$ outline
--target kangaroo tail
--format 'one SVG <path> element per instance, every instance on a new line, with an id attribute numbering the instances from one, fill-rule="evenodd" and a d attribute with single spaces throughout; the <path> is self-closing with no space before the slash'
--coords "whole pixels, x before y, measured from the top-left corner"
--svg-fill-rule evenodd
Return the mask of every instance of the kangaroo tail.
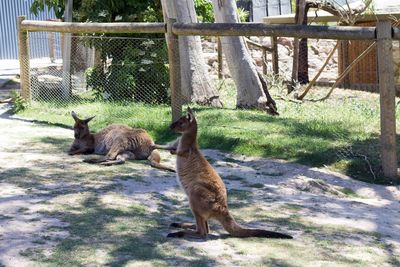
<path id="1" fill-rule="evenodd" d="M 271 238 L 288 239 L 292 239 L 293 237 L 287 234 L 271 231 L 266 230 L 249 228 L 245 228 L 239 225 L 230 214 L 229 212 L 226 213 L 218 217 L 217 220 L 221 223 L 225 230 L 229 232 L 232 236 L 239 237 L 258 237 Z"/>
<path id="2" fill-rule="evenodd" d="M 168 171 L 172 172 L 176 172 L 175 169 L 172 168 L 159 163 L 154 161 L 150 161 L 150 165 L 155 168 Z"/>
<path id="3" fill-rule="evenodd" d="M 160 163 L 161 159 L 160 154 L 158 150 L 153 150 L 148 158 L 149 162 L 150 160 L 150 165 L 155 168 L 172 172 L 175 172 L 175 169 L 172 168 L 164 165 Z"/>

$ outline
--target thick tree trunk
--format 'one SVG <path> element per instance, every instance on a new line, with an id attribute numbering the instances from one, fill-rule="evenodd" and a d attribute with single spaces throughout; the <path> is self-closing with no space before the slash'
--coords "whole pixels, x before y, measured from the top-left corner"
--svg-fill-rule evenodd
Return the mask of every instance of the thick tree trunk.
<path id="1" fill-rule="evenodd" d="M 292 79 L 291 84 L 288 88 L 288 93 L 291 93 L 296 87 L 297 82 L 304 84 L 308 82 L 308 62 L 307 39 L 303 38 L 300 41 L 298 38 L 294 38 L 293 51 Z M 307 16 L 306 11 L 306 0 L 296 0 L 296 4 L 295 23 L 298 24 L 305 24 L 304 18 L 308 17 Z"/>
<path id="2" fill-rule="evenodd" d="M 180 36 L 179 38 L 181 70 L 182 90 L 182 96 L 184 103 L 194 102 L 200 104 L 209 105 L 221 108 L 222 104 L 219 98 L 218 93 L 209 75 L 204 59 L 201 44 L 201 40 L 199 36 Z M 173 8 L 175 9 L 174 13 L 178 22 L 188 23 L 197 22 L 197 20 L 193 0 L 162 0 L 164 13 L 168 14 L 170 12 L 169 8 Z M 168 4 L 167 6 L 166 1 L 173 1 L 174 5 Z"/>
<path id="3" fill-rule="evenodd" d="M 263 109 L 268 107 L 274 111 L 271 113 L 276 113 L 276 108 L 275 103 L 269 95 L 266 86 L 264 89 L 255 65 L 245 44 L 243 37 L 235 37 L 221 37 L 222 46 L 229 69 L 237 88 L 237 107 L 241 108 L 258 107 Z M 215 19 L 216 22 L 221 22 L 238 23 L 236 0 L 213 0 Z"/>

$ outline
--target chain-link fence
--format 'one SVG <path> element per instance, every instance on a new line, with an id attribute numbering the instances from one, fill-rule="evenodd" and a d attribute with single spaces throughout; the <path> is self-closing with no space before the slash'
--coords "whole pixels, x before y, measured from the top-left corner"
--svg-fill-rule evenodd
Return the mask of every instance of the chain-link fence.
<path id="1" fill-rule="evenodd" d="M 379 93 L 378 82 L 378 71 L 377 62 L 376 41 L 313 39 L 309 39 L 304 43 L 303 48 L 300 41 L 298 74 L 293 74 L 294 43 L 294 38 L 280 37 L 277 38 L 277 45 L 278 71 L 274 73 L 273 64 L 273 53 L 271 52 L 272 46 L 270 37 L 249 37 L 249 39 L 269 49 L 265 58 L 262 49 L 249 45 L 249 51 L 259 71 L 265 74 L 270 86 L 273 87 L 278 82 L 282 82 L 288 85 L 294 83 L 298 93 L 310 86 L 310 81 L 314 87 L 330 87 L 350 89 L 373 92 Z M 209 64 L 210 69 L 210 73 L 216 76 L 219 70 L 222 70 L 220 77 L 227 79 L 231 78 L 228 66 L 224 57 L 222 61 L 218 63 L 217 52 L 217 38 L 208 38 L 204 44 L 206 60 Z M 400 95 L 400 52 L 399 41 L 393 41 L 393 53 L 396 89 L 398 95 Z"/>
<path id="2" fill-rule="evenodd" d="M 157 104 L 170 104 L 171 92 L 169 86 L 168 51 L 165 38 L 106 37 L 93 35 L 70 36 L 71 53 L 66 58 L 64 50 L 65 41 L 68 35 L 59 33 L 40 33 L 30 32 L 29 37 L 31 42 L 30 51 L 30 89 L 32 102 L 52 103 L 56 105 L 72 103 L 78 101 L 100 101 Z M 375 46 L 366 53 L 365 52 L 375 41 L 342 41 L 322 39 L 311 39 L 300 41 L 299 53 L 298 74 L 293 74 L 294 38 L 277 37 L 276 56 L 278 60 L 278 71 L 273 69 L 273 58 L 271 37 L 247 37 L 249 52 L 259 72 L 264 73 L 270 88 L 275 88 L 277 84 L 281 86 L 280 90 L 284 93 L 282 88 L 293 86 L 299 93 L 311 85 L 328 87 L 333 86 L 367 91 L 378 92 L 378 81 Z M 218 51 L 223 45 L 218 46 L 218 37 L 207 37 L 200 40 L 206 69 L 210 79 L 217 87 L 228 86 L 230 91 L 222 91 L 220 97 L 225 106 L 234 108 L 236 104 L 236 95 L 230 70 L 224 56 L 218 58 Z M 399 41 L 393 41 L 393 52 L 397 87 L 400 87 L 399 63 L 400 54 Z M 47 45 L 48 57 L 37 58 L 36 54 L 43 45 Z M 266 53 L 263 48 L 269 49 Z M 258 49 L 254 44 L 259 44 Z"/>
<path id="3" fill-rule="evenodd" d="M 168 104 L 170 101 L 167 48 L 164 38 L 142 38 L 120 37 L 110 37 L 87 35 L 70 37 L 66 34 L 50 33 L 46 36 L 37 33 L 30 33 L 29 38 L 33 44 L 43 44 L 42 38 L 46 37 L 49 48 L 49 57 L 43 58 L 36 58 L 34 52 L 39 50 L 34 45 L 30 47 L 30 87 L 32 102 L 43 101 L 57 105 L 70 103 L 76 101 L 138 102 L 152 104 Z M 66 56 L 64 46 L 67 38 L 70 38 L 70 53 Z"/>

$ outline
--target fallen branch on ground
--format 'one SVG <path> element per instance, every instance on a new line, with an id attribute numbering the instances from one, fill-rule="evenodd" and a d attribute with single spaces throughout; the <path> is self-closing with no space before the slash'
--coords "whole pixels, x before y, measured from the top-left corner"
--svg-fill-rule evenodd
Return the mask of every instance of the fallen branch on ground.
<path id="1" fill-rule="evenodd" d="M 12 102 L 12 98 L 8 98 L 6 99 L 1 100 L 0 98 L 0 103 L 11 103 Z"/>

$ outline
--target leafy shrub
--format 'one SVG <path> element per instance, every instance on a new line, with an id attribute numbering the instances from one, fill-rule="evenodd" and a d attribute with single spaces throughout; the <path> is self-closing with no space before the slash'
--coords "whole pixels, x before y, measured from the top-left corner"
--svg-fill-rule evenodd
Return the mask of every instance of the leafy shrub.
<path id="1" fill-rule="evenodd" d="M 197 18 L 199 22 L 214 22 L 214 18 L 213 9 L 212 3 L 208 0 L 194 0 L 195 9 L 197 14 Z"/>
<path id="2" fill-rule="evenodd" d="M 11 91 L 11 98 L 13 103 L 12 112 L 14 113 L 18 113 L 18 112 L 26 109 L 28 104 L 26 100 L 22 98 L 21 94 L 15 90 Z"/>
<path id="3" fill-rule="evenodd" d="M 166 44 L 160 45 L 151 39 L 117 40 L 110 39 L 111 43 L 103 40 L 101 46 L 96 46 L 103 48 L 102 53 L 102 64 L 85 70 L 87 85 L 92 88 L 93 93 L 96 99 L 109 100 L 120 100 L 139 101 L 149 103 L 169 103 L 169 96 L 168 92 L 169 84 L 169 80 L 167 64 L 167 53 Z"/>

